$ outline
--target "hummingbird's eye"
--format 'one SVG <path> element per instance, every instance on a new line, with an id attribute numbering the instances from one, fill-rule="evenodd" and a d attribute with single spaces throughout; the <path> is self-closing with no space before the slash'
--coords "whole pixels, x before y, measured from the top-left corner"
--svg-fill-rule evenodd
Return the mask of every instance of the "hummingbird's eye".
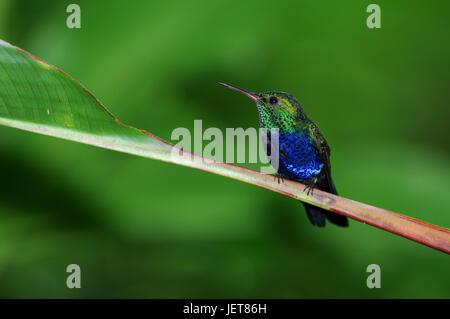
<path id="1" fill-rule="evenodd" d="M 273 105 L 277 103 L 278 103 L 278 99 L 274 96 L 272 96 L 271 98 L 270 96 L 269 103 Z"/>

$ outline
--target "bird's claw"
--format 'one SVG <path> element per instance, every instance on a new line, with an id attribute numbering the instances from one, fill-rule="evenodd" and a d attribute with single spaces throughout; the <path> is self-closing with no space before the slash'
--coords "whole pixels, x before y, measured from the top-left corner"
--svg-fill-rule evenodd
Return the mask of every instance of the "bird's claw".
<path id="1" fill-rule="evenodd" d="M 312 196 L 314 192 L 314 187 L 313 187 L 310 185 L 306 185 L 306 186 L 303 191 L 305 192 L 306 190 L 306 193 L 309 197 L 310 193 Z"/>
<path id="2" fill-rule="evenodd" d="M 281 180 L 281 183 L 284 183 L 284 179 L 281 175 L 277 174 L 275 175 L 274 176 L 274 180 L 278 180 L 277 181 L 279 185 Z"/>

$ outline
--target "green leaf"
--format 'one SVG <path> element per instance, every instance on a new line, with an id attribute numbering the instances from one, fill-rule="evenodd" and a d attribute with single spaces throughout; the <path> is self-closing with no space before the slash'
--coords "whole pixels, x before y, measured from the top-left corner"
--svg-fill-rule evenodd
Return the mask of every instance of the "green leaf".
<path id="1" fill-rule="evenodd" d="M 250 169 L 220 162 L 206 161 L 200 156 L 183 151 L 183 156 L 177 156 L 181 152 L 171 144 L 145 131 L 123 124 L 115 117 L 85 88 L 78 82 L 63 72 L 26 52 L 5 42 L 0 40 L 0 124 L 25 130 L 140 156 L 179 164 L 207 171 L 259 186 L 335 212 L 402 236 L 448 253 L 450 252 L 450 230 L 382 209 L 360 203 L 318 190 L 311 195 L 307 195 L 302 184 L 286 180 L 280 184 L 272 175 L 266 175 Z"/>
<path id="2" fill-rule="evenodd" d="M 0 123 L 7 126 L 93 145 L 157 159 L 162 159 L 170 149 L 170 145 L 140 130 L 122 124 L 90 93 L 79 83 L 58 69 L 31 55 L 3 41 L 0 41 Z"/>

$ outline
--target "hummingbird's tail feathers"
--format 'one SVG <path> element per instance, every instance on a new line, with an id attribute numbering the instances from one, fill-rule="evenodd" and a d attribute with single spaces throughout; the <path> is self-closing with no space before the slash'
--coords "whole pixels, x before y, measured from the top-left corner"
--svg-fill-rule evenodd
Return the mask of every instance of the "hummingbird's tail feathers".
<path id="1" fill-rule="evenodd" d="M 340 215 L 332 212 L 326 211 L 326 216 L 329 221 L 334 224 L 343 227 L 348 227 L 349 225 L 348 218 L 345 216 Z"/>
<path id="2" fill-rule="evenodd" d="M 324 227 L 326 223 L 326 216 L 325 212 L 327 212 L 321 208 L 308 204 L 304 203 L 304 205 L 308 218 L 313 225 L 320 227 Z"/>
<path id="3" fill-rule="evenodd" d="M 332 223 L 338 226 L 344 227 L 348 227 L 349 224 L 346 216 L 343 216 L 312 205 L 308 204 L 304 204 L 307 214 L 308 218 L 313 225 L 320 227 L 324 227 L 326 224 L 326 218 Z"/>
<path id="4" fill-rule="evenodd" d="M 329 221 L 334 224 L 343 227 L 348 227 L 349 225 L 348 218 L 345 216 L 340 215 L 329 211 L 326 211 L 326 216 Z M 329 186 L 329 192 L 338 195 L 336 188 L 332 179 L 331 182 Z"/>

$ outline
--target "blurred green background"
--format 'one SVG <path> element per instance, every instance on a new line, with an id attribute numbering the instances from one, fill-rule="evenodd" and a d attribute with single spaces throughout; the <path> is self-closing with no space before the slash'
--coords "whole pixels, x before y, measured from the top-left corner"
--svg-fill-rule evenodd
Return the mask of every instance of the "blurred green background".
<path id="1" fill-rule="evenodd" d="M 194 119 L 203 119 L 203 127 L 257 127 L 257 110 L 250 100 L 217 84 L 221 80 L 255 91 L 280 90 L 294 94 L 303 104 L 308 116 L 318 124 L 332 148 L 333 175 L 340 195 L 447 227 L 450 223 L 449 82 L 450 58 L 448 1 L 376 1 L 381 7 L 382 29 L 366 28 L 366 6 L 374 1 L 92 1 L 37 1 L 0 0 L 0 37 L 61 68 L 89 88 L 122 121 L 168 139 L 176 127 L 192 128 Z M 348 230 L 329 225 L 323 230 L 310 225 L 301 203 L 269 191 L 204 172 L 7 128 L 0 126 L 0 297 L 168 297 L 181 298 L 259 297 L 282 298 L 450 297 L 450 260 L 448 255 L 353 220 Z M 80 30 L 66 28 L 66 6 L 73 2 L 81 6 L 82 26 Z M 366 266 L 373 263 L 382 266 L 382 289 L 366 288 Z M 74 263 L 81 265 L 82 289 L 66 288 L 66 265 Z"/>

